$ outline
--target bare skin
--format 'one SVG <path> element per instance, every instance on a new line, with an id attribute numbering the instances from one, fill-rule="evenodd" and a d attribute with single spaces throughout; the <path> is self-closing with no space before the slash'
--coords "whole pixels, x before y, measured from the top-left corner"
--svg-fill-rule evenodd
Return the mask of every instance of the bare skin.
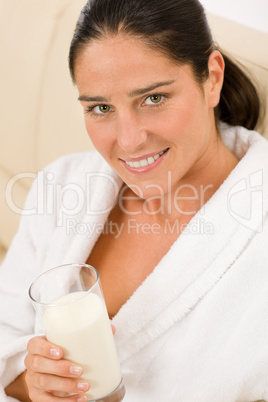
<path id="1" fill-rule="evenodd" d="M 201 90 L 188 66 L 177 66 L 161 54 L 151 50 L 133 38 L 116 37 L 95 42 L 85 49 L 78 58 L 75 73 L 81 101 L 85 114 L 86 128 L 95 147 L 122 178 L 128 187 L 124 206 L 117 204 L 110 214 L 108 221 L 123 229 L 117 239 L 112 233 L 102 234 L 86 261 L 98 269 L 109 315 L 113 317 L 153 270 L 179 236 L 181 231 L 165 233 L 165 223 L 179 221 L 180 225 L 187 224 L 194 215 L 214 194 L 238 162 L 223 144 L 218 135 L 214 115 L 214 109 L 219 101 L 224 72 L 224 62 L 219 52 L 214 51 L 209 60 L 209 78 Z M 20 401 L 47 402 L 83 401 L 83 393 L 88 390 L 90 384 L 80 384 L 81 370 L 62 358 L 63 354 L 61 349 L 40 337 L 35 337 L 28 343 L 28 354 L 25 360 L 27 371 L 6 388 L 10 396 L 15 396 L 20 388 Z M 148 155 L 157 155 L 168 148 L 157 167 L 139 174 L 128 168 L 126 161 L 142 160 Z M 133 212 L 138 212 L 133 230 L 129 229 L 128 224 Z M 104 112 L 103 103 L 96 105 L 92 98 L 108 99 Z M 148 185 L 153 183 L 163 190 L 161 198 L 157 198 L 157 191 Z M 177 189 L 181 187 L 179 209 L 175 197 Z M 166 186 L 168 172 L 172 172 L 171 187 Z M 185 185 L 196 189 L 195 197 L 192 197 Z M 151 85 L 156 86 L 153 90 L 144 91 Z M 147 225 L 145 230 L 136 230 L 143 225 Z M 142 198 L 137 190 L 137 186 L 142 192 Z M 200 187 L 208 189 L 203 194 Z M 71 397 L 66 393 L 77 393 Z M 161 83 L 159 90 L 155 83 Z"/>
<path id="2" fill-rule="evenodd" d="M 7 396 L 12 396 L 12 397 L 17 399 L 22 402 L 31 402 L 31 398 L 30 400 L 28 393 L 28 390 L 25 379 L 26 373 L 26 371 L 21 374 L 21 375 L 17 377 L 15 381 L 8 385 L 5 390 Z"/>
<path id="3" fill-rule="evenodd" d="M 87 397 L 82 395 L 89 390 L 90 384 L 85 381 L 77 379 L 84 373 L 82 367 L 77 366 L 63 359 L 63 352 L 61 348 L 47 341 L 45 337 L 33 337 L 28 344 L 28 354 L 25 360 L 26 371 L 16 378 L 16 380 L 6 387 L 5 391 L 7 395 L 16 398 L 21 402 L 44 401 L 54 402 L 61 401 L 70 401 L 87 402 Z M 66 395 L 69 393 L 79 394 L 71 397 L 62 398 Z M 48 391 L 48 387 L 53 389 L 53 394 Z M 115 331 L 114 325 L 112 326 L 113 334 Z"/>
<path id="4" fill-rule="evenodd" d="M 39 402 L 47 401 L 51 402 L 64 401 L 87 401 L 86 397 L 82 394 L 90 389 L 90 385 L 84 381 L 76 379 L 81 376 L 83 371 L 82 368 L 62 359 L 63 353 L 59 347 L 50 343 L 43 337 L 35 337 L 28 343 L 28 354 L 25 360 L 26 370 L 13 382 L 5 389 L 7 395 L 16 398 L 22 402 L 41 401 Z M 70 393 L 75 393 L 80 395 L 63 398 L 62 396 Z M 53 393 L 48 391 L 48 389 L 53 389 Z"/>

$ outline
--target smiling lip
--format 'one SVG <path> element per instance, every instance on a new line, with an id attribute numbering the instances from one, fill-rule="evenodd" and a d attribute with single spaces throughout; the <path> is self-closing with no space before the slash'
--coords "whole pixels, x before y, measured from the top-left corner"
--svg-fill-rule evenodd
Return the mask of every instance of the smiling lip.
<path id="1" fill-rule="evenodd" d="M 133 173 L 140 173 L 147 172 L 151 170 L 161 163 L 166 153 L 168 152 L 169 148 L 166 149 L 157 153 L 152 154 L 144 156 L 140 158 L 125 159 L 127 160 L 121 159 L 121 160 L 125 165 L 127 169 Z"/>

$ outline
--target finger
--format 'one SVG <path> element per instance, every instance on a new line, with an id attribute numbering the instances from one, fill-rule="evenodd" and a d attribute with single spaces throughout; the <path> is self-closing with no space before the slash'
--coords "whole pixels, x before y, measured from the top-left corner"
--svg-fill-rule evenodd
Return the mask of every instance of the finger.
<path id="1" fill-rule="evenodd" d="M 70 394 L 65 392 L 59 391 L 53 391 L 52 394 L 53 396 L 62 397 L 66 397 Z"/>
<path id="2" fill-rule="evenodd" d="M 25 359 L 25 363 L 27 370 L 39 373 L 56 375 L 56 376 L 72 378 L 79 377 L 83 374 L 83 369 L 79 366 L 66 360 L 60 359 L 62 360 L 55 360 L 49 359 L 39 355 L 28 355 Z"/>
<path id="3" fill-rule="evenodd" d="M 51 389 L 43 390 L 37 387 L 38 381 L 36 378 L 38 374 L 32 372 L 28 374 L 27 383 L 29 390 L 29 396 L 32 402 L 63 402 L 65 401 L 87 402 L 87 397 L 77 392 L 77 391 L 71 395 L 67 392 L 63 391 L 52 391 Z M 54 385 L 50 383 L 52 382 L 47 381 L 47 385 Z M 57 381 L 61 380 L 61 378 L 57 378 Z M 42 385 L 42 379 L 40 385 Z"/>
<path id="4" fill-rule="evenodd" d="M 63 353 L 62 349 L 58 346 L 48 341 L 47 340 L 46 338 L 42 336 L 38 336 L 33 338 L 28 342 L 27 349 L 30 354 L 39 355 L 50 358 L 55 359 L 60 359 L 63 357 Z"/>
<path id="5" fill-rule="evenodd" d="M 75 395 L 63 397 L 56 397 L 58 396 L 51 394 L 53 393 L 38 391 L 33 392 L 30 396 L 32 402 L 87 402 L 88 398 L 84 395 Z"/>
<path id="6" fill-rule="evenodd" d="M 111 325 L 111 329 L 112 327 L 113 336 L 115 334 L 116 330 L 115 326 L 112 324 Z"/>
<path id="7" fill-rule="evenodd" d="M 35 384 L 35 388 L 46 391 L 53 391 L 53 394 L 57 393 L 57 396 L 65 396 L 71 393 L 73 394 L 86 393 L 90 388 L 90 383 L 84 380 L 79 380 L 56 376 L 48 374 L 43 374 L 35 373 L 32 375 L 31 382 L 33 384 Z M 60 391 L 60 395 L 58 394 Z"/>

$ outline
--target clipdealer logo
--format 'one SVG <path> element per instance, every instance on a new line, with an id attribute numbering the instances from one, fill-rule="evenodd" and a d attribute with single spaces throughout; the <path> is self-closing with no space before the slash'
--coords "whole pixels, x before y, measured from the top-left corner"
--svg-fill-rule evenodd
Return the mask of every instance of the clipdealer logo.
<path id="1" fill-rule="evenodd" d="M 233 186 L 230 190 L 228 194 L 228 210 L 232 217 L 242 225 L 247 228 L 253 231 L 258 232 L 262 232 L 263 218 L 263 172 L 264 171 L 260 170 L 253 173 L 247 178 L 243 178 Z M 260 226 L 256 229 L 256 222 L 260 222 Z"/>

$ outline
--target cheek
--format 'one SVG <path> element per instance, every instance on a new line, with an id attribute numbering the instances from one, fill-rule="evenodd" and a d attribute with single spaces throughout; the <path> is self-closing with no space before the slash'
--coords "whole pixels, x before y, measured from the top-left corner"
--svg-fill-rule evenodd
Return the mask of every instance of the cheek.
<path id="1" fill-rule="evenodd" d="M 200 92 L 193 92 L 193 94 L 188 98 L 188 102 L 183 107 L 182 115 L 183 114 L 182 120 L 182 124 L 193 136 L 201 137 L 203 133 L 207 131 L 207 129 L 209 122 L 209 109 L 207 105 L 206 101 L 203 96 Z"/>
<path id="2" fill-rule="evenodd" d="M 85 117 L 85 126 L 90 139 L 96 150 L 106 159 L 110 157 L 114 144 L 113 135 L 111 131 L 111 127 L 110 129 L 104 124 L 93 121 L 90 117 L 86 116 Z"/>
<path id="3" fill-rule="evenodd" d="M 166 111 L 164 119 L 159 122 L 158 127 L 165 131 L 168 138 L 172 141 L 189 142 L 191 138 L 198 137 L 207 126 L 208 119 L 208 115 L 207 110 L 203 103 L 194 101 L 196 100 L 190 100 L 187 102 L 182 103 L 174 109 L 172 108 Z"/>
<path id="4" fill-rule="evenodd" d="M 85 124 L 88 135 L 91 141 L 96 149 L 99 150 L 101 143 L 103 142 L 101 133 L 99 128 L 97 127 L 98 125 L 91 121 L 90 117 L 85 116 Z"/>
<path id="5" fill-rule="evenodd" d="M 182 104 L 178 110 L 166 118 L 173 123 L 173 129 L 169 132 L 170 140 L 175 146 L 176 152 L 174 156 L 182 161 L 185 168 L 189 168 L 200 156 L 203 152 L 207 145 L 209 129 L 209 112 L 205 102 L 204 102 L 203 98 L 197 97 L 187 100 L 189 101 Z M 170 124 L 171 129 L 171 123 Z"/>

